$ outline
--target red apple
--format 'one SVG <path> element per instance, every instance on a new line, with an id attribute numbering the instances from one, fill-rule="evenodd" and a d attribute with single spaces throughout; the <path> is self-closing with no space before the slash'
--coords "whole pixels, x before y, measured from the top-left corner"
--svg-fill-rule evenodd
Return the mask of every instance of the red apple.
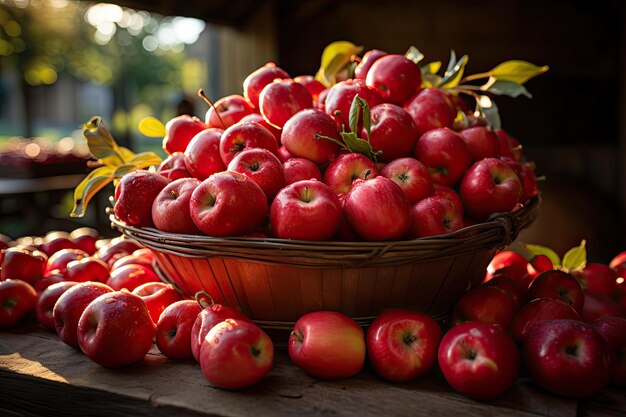
<path id="1" fill-rule="evenodd" d="M 148 268 L 153 269 L 153 264 L 155 260 L 154 255 L 150 256 L 140 255 L 134 254 L 138 251 L 133 252 L 133 254 L 124 256 L 115 261 L 115 263 L 111 266 L 111 270 L 114 270 L 126 265 L 131 265 L 131 264 L 144 266 Z"/>
<path id="2" fill-rule="evenodd" d="M 34 285 L 34 287 L 37 293 L 40 294 L 48 287 L 56 283 L 66 281 L 65 275 L 58 270 L 54 270 L 52 271 L 48 271 L 45 276 L 38 280 Z"/>
<path id="3" fill-rule="evenodd" d="M 611 381 L 617 385 L 626 386 L 626 318 L 613 316 L 609 316 L 597 320 L 591 323 L 592 327 L 601 335 L 607 344 L 611 358 Z"/>
<path id="4" fill-rule="evenodd" d="M 153 270 L 142 265 L 131 264 L 123 266 L 111 271 L 110 276 L 106 282 L 107 285 L 117 291 L 124 289 L 131 291 L 143 284 L 150 283 L 159 282 L 160 280 Z"/>
<path id="5" fill-rule="evenodd" d="M 518 375 L 519 367 L 519 357 L 517 349 L 514 343 L 504 330 L 496 326 L 477 322 L 468 322 L 452 327 L 442 338 L 438 352 L 438 362 L 444 376 L 453 389 L 468 397 L 476 399 L 490 399 L 495 398 L 503 394 L 512 387 Z"/>
<path id="6" fill-rule="evenodd" d="M 451 321 L 456 324 L 469 321 L 479 322 L 496 325 L 506 330 L 513 319 L 516 311 L 513 299 L 508 293 L 494 286 L 481 286 L 467 292 L 462 295 L 455 305 L 451 314 Z"/>
<path id="7" fill-rule="evenodd" d="M 359 63 L 355 68 L 354 73 L 354 78 L 357 79 L 365 80 L 370 69 L 373 64 L 379 59 L 384 56 L 388 55 L 387 53 L 381 50 L 373 49 L 367 51 Z"/>
<path id="8" fill-rule="evenodd" d="M 151 213 L 152 205 L 154 200 L 161 190 L 170 183 L 170 180 L 157 173 L 144 170 L 137 170 L 124 175 L 116 186 L 114 212 L 116 217 L 123 222 L 130 226 L 143 227 L 151 227 L 154 225 L 152 220 Z"/>
<path id="9" fill-rule="evenodd" d="M 270 224 L 274 235 L 280 239 L 314 240 L 322 241 L 331 239 L 336 233 L 339 227 L 342 215 L 342 208 L 339 200 L 333 190 L 321 181 L 313 180 L 303 180 L 289 185 L 281 190 L 272 203 L 270 213 Z"/>
<path id="10" fill-rule="evenodd" d="M 390 54 L 379 58 L 373 64 L 367 73 L 366 84 L 378 90 L 383 101 L 401 106 L 405 104 L 413 95 L 420 91 L 422 82 L 421 71 L 418 65 L 404 56 L 397 54 Z"/>
<path id="11" fill-rule="evenodd" d="M 413 96 L 404 104 L 404 108 L 412 117 L 419 135 L 422 135 L 431 130 L 441 128 L 451 128 L 456 117 L 457 113 L 448 94 L 437 88 L 426 88 Z"/>
<path id="12" fill-rule="evenodd" d="M 289 119 L 301 110 L 308 109 L 313 107 L 313 100 L 311 95 L 307 89 L 302 85 L 290 79 L 285 79 L 281 80 L 275 80 L 264 87 L 259 97 L 259 108 L 262 115 L 270 124 L 278 128 L 282 128 Z"/>
<path id="13" fill-rule="evenodd" d="M 433 182 L 427 169 L 422 163 L 415 159 L 407 157 L 394 160 L 385 165 L 381 171 L 381 175 L 394 181 L 401 187 L 411 204 L 414 204 L 426 197 L 433 195 L 434 191 Z M 458 216 L 462 218 L 462 211 Z"/>
<path id="14" fill-rule="evenodd" d="M 328 91 L 324 103 L 326 113 L 335 117 L 338 122 L 338 128 L 345 126 L 345 130 L 349 130 L 349 112 L 354 99 L 357 94 L 368 103 L 370 109 L 382 102 L 380 95 L 376 89 L 367 86 L 365 80 L 354 79 L 339 82 L 332 86 Z"/>
<path id="15" fill-rule="evenodd" d="M 430 316 L 423 313 L 396 308 L 384 310 L 372 323 L 367 332 L 366 338 L 367 354 L 374 371 L 385 380 L 393 382 L 406 382 L 427 374 L 435 364 L 441 333 L 439 326 Z"/>
<path id="16" fill-rule="evenodd" d="M 200 180 L 204 180 L 213 174 L 225 170 L 225 166 L 220 153 L 220 141 L 224 130 L 216 128 L 208 128 L 197 133 L 191 140 L 184 153 L 185 163 L 185 167 L 192 176 Z"/>
<path id="17" fill-rule="evenodd" d="M 614 268 L 622 264 L 626 264 L 626 251 L 622 251 L 611 260 L 609 264 L 609 267 Z"/>
<path id="18" fill-rule="evenodd" d="M 338 131 L 337 126 L 332 117 L 320 110 L 312 109 L 307 109 L 296 114 L 287 121 L 283 127 L 281 138 L 281 142 L 292 156 L 308 159 L 318 164 L 322 164 L 328 161 L 332 157 L 337 154 L 339 147 L 336 143 L 322 139 L 316 139 L 316 135 L 326 136 L 341 142 L 341 138 Z"/>
<path id="19" fill-rule="evenodd" d="M 447 234 L 463 228 L 463 220 L 461 215 L 457 211 L 455 204 L 451 201 L 438 195 L 424 198 L 411 206 L 410 212 L 411 216 L 411 221 L 407 235 L 406 237 L 410 239 Z"/>
<path id="20" fill-rule="evenodd" d="M 253 122 L 259 124 L 269 130 L 273 134 L 276 139 L 277 143 L 281 144 L 280 143 L 281 133 L 281 129 L 279 129 L 267 122 L 260 113 L 253 113 L 243 117 L 240 121 L 241 123 L 248 122 Z"/>
<path id="21" fill-rule="evenodd" d="M 464 209 L 463 204 L 461 198 L 457 192 L 453 188 L 441 184 L 433 183 L 434 194 L 432 195 L 440 196 L 449 200 L 453 202 L 456 207 L 460 217 L 463 217 L 464 213 Z"/>
<path id="22" fill-rule="evenodd" d="M 37 294 L 34 288 L 28 283 L 19 279 L 7 279 L 0 282 L 0 329 L 6 329 L 14 327 L 34 317 L 37 300 Z"/>
<path id="23" fill-rule="evenodd" d="M 136 240 L 128 238 L 122 234 L 122 236 L 112 239 L 107 243 L 101 246 L 95 256 L 110 265 L 112 265 L 119 259 L 134 252 L 134 251 L 143 248 Z"/>
<path id="24" fill-rule="evenodd" d="M 35 309 L 37 320 L 44 328 L 55 331 L 55 327 L 53 313 L 54 306 L 59 298 L 64 293 L 70 288 L 78 284 L 78 282 L 70 281 L 64 281 L 53 284 L 48 287 L 39 295 Z"/>
<path id="25" fill-rule="evenodd" d="M 71 240 L 75 243 L 77 247 L 85 252 L 90 256 L 95 254 L 97 250 L 96 243 L 99 238 L 99 232 L 93 228 L 87 227 L 82 227 L 76 229 L 71 232 L 69 236 Z"/>
<path id="26" fill-rule="evenodd" d="M 468 146 L 473 162 L 479 161 L 485 158 L 496 158 L 500 157 L 500 144 L 496 133 L 492 130 L 482 126 L 475 126 L 459 131 L 460 136 L 461 135 Z"/>
<path id="27" fill-rule="evenodd" d="M 141 297 L 145 303 L 147 308 L 154 323 L 158 323 L 161 314 L 167 307 L 175 302 L 182 300 L 182 296 L 172 285 L 162 282 L 151 282 L 139 286 L 132 290 L 132 293 Z"/>
<path id="28" fill-rule="evenodd" d="M 232 319 L 239 322 L 244 321 L 252 321 L 239 310 L 221 304 L 209 303 L 200 300 L 199 303 L 204 308 L 197 316 L 192 326 L 191 333 L 191 348 L 194 359 L 200 363 L 200 350 L 206 336 L 214 326 L 228 319 Z"/>
<path id="29" fill-rule="evenodd" d="M 322 182 L 322 176 L 319 168 L 316 164 L 309 160 L 304 158 L 290 158 L 283 162 L 283 170 L 285 185 L 288 185 L 303 180 L 310 180 L 314 179 Z"/>
<path id="30" fill-rule="evenodd" d="M 0 281 L 11 279 L 24 281 L 32 285 L 42 278 L 46 270 L 47 266 L 48 258 L 46 254 L 40 251 L 23 247 L 17 246 L 3 250 L 0 260 Z"/>
<path id="31" fill-rule="evenodd" d="M 510 326 L 509 331 L 514 340 L 520 344 L 524 342 L 528 334 L 536 324 L 548 320 L 561 319 L 580 320 L 579 314 L 568 304 L 554 298 L 538 298 L 529 302 L 520 309 L 515 316 Z"/>
<path id="32" fill-rule="evenodd" d="M 92 360 L 102 366 L 111 368 L 124 366 L 141 360 L 150 350 L 155 333 L 155 326 L 151 319 L 145 304 L 141 297 L 126 291 L 116 291 L 99 296 L 86 307 L 78 322 L 77 333 L 78 342 L 81 350 Z"/>
<path id="33" fill-rule="evenodd" d="M 418 138 L 417 130 L 411 117 L 403 108 L 393 104 L 388 103 L 385 103 L 374 106 L 371 110 L 371 129 L 369 140 L 372 147 L 375 151 L 383 151 L 379 158 L 383 162 L 388 162 L 411 155 L 413 149 Z M 362 128 L 361 137 L 367 138 L 366 128 Z"/>
<path id="34" fill-rule="evenodd" d="M 521 255 L 513 251 L 508 250 L 504 250 L 497 253 L 492 259 L 487 267 L 487 271 L 485 281 L 486 283 L 493 276 L 498 273 L 503 273 L 522 283 L 527 287 L 530 285 L 531 279 L 528 274 L 528 261 Z"/>
<path id="35" fill-rule="evenodd" d="M 410 214 L 410 202 L 400 187 L 390 179 L 381 176 L 367 180 L 356 180 L 346 196 L 344 206 L 344 210 L 348 223 L 358 236 L 365 240 L 371 241 L 400 240 L 408 231 L 411 219 Z"/>
<path id="36" fill-rule="evenodd" d="M 522 191 L 522 185 L 519 178 L 507 164 L 499 159 L 493 158 L 487 158 L 473 164 L 463 177 L 460 187 L 460 194 L 467 214 L 478 220 L 486 220 L 492 213 L 509 212 L 518 204 Z"/>
<path id="37" fill-rule="evenodd" d="M 158 167 L 157 172 L 161 175 L 173 181 L 177 179 L 183 178 L 187 178 L 192 176 L 187 169 L 185 163 L 185 158 L 184 153 L 180 152 L 175 152 L 167 157 Z"/>
<path id="38" fill-rule="evenodd" d="M 200 365 L 205 378 L 213 385 L 219 388 L 232 390 L 245 388 L 255 384 L 267 374 L 273 365 L 274 352 L 273 343 L 267 334 L 257 326 L 249 322 L 227 319 L 211 329 L 202 344 L 200 355 Z"/>
<path id="39" fill-rule="evenodd" d="M 244 117 L 254 112 L 254 106 L 242 96 L 237 94 L 224 97 L 218 100 L 215 104 L 208 109 L 205 118 L 206 127 L 215 128 L 226 129 L 240 121 Z"/>
<path id="40" fill-rule="evenodd" d="M 228 171 L 238 172 L 248 177 L 258 184 L 265 194 L 268 202 L 272 200 L 275 196 L 284 186 L 284 176 L 282 164 L 276 155 L 266 149 L 258 148 L 250 148 L 243 151 L 236 155 L 228 165 Z"/>
<path id="41" fill-rule="evenodd" d="M 87 253 L 79 249 L 64 249 L 55 253 L 48 259 L 46 269 L 46 274 L 51 271 L 58 271 L 58 273 L 65 274 L 68 264 L 71 262 L 83 259 L 88 257 Z"/>
<path id="42" fill-rule="evenodd" d="M 543 389 L 551 393 L 566 397 L 579 398 L 586 398 L 598 393 L 608 385 L 610 377 L 610 356 L 606 342 L 593 327 L 580 321 L 562 319 L 545 321 L 535 325 L 529 333 L 523 345 L 523 355 L 525 367 L 532 380 Z"/>
<path id="43" fill-rule="evenodd" d="M 584 301 L 581 316 L 585 322 L 590 323 L 603 317 L 610 316 L 626 317 L 626 308 L 609 297 L 604 295 L 592 293 L 584 290 Z"/>
<path id="44" fill-rule="evenodd" d="M 575 278 L 577 279 L 584 290 L 598 295 L 611 296 L 615 294 L 617 288 L 616 283 L 617 275 L 614 270 L 607 265 L 599 263 L 587 263 L 582 270 L 575 270 L 572 272 Z"/>
<path id="45" fill-rule="evenodd" d="M 85 282 L 73 286 L 62 294 L 58 299 L 54 306 L 53 311 L 54 325 L 57 333 L 61 340 L 68 345 L 73 347 L 78 348 L 77 329 L 78 323 L 82 313 L 91 302 L 102 294 L 113 292 L 112 288 L 105 284 L 97 282 Z"/>
<path id="46" fill-rule="evenodd" d="M 324 379 L 335 379 L 346 378 L 356 375 L 361 369 L 365 360 L 366 348 L 363 330 L 353 319 L 339 312 L 325 311 L 316 311 L 301 316 L 297 321 L 289 338 L 288 347 L 289 356 L 293 363 L 311 376 Z"/>
<path id="47" fill-rule="evenodd" d="M 220 140 L 220 154 L 223 162 L 227 166 L 237 154 L 247 148 L 265 148 L 277 156 L 278 151 L 278 145 L 276 140 L 272 133 L 258 123 L 250 122 L 236 124 L 225 130 Z"/>
<path id="48" fill-rule="evenodd" d="M 378 169 L 375 163 L 364 155 L 357 153 L 346 153 L 341 154 L 330 163 L 324 174 L 324 183 L 328 185 L 338 195 L 348 193 L 352 187 L 355 180 L 359 178 L 363 180 L 378 177 L 379 173 Z"/>
<path id="49" fill-rule="evenodd" d="M 581 313 L 584 300 L 583 290 L 578 282 L 571 274 L 558 270 L 550 270 L 538 275 L 533 281 L 529 287 L 527 293 L 527 300 L 530 301 L 537 298 L 552 298 L 557 299 L 571 306 L 577 313 Z"/>
<path id="50" fill-rule="evenodd" d="M 516 310 L 522 305 L 525 299 L 527 288 L 523 283 L 509 276 L 504 273 L 500 273 L 493 276 L 490 280 L 483 284 L 485 286 L 493 286 L 498 288 L 509 294 L 512 299 Z"/>
<path id="51" fill-rule="evenodd" d="M 302 85 L 308 90 L 312 97 L 314 102 L 317 102 L 320 93 L 327 88 L 312 75 L 303 75 L 301 76 L 297 76 L 293 78 L 294 81 Z"/>
<path id="52" fill-rule="evenodd" d="M 508 133 L 502 129 L 497 129 L 496 133 L 500 142 L 500 154 L 504 157 L 508 157 L 512 158 L 518 162 L 522 160 L 522 148 L 519 142 Z"/>
<path id="53" fill-rule="evenodd" d="M 42 243 L 38 245 L 38 249 L 45 253 L 49 257 L 55 253 L 63 249 L 75 249 L 79 247 L 69 238 L 69 233 L 65 232 L 57 231 L 52 232 L 48 232 L 44 237 Z"/>
<path id="54" fill-rule="evenodd" d="M 193 193 L 190 202 L 190 210 L 193 221 L 201 231 L 210 236 L 239 236 L 257 230 L 265 219 L 268 212 L 268 204 L 266 196 L 258 184 L 244 175 L 236 172 L 225 171 L 225 172 L 215 174 L 202 182 Z"/>
<path id="55" fill-rule="evenodd" d="M 283 79 L 290 78 L 289 74 L 272 62 L 268 62 L 262 67 L 256 70 L 246 77 L 243 84 L 244 97 L 256 108 L 259 109 L 259 98 L 262 91 L 266 85 L 277 79 Z"/>
<path id="56" fill-rule="evenodd" d="M 93 257 L 84 257 L 84 258 L 72 261 L 67 264 L 67 268 L 64 274 L 65 280 L 69 281 L 82 282 L 92 281 L 103 282 L 103 283 L 107 281 L 110 275 L 110 266 L 101 260 Z"/>
<path id="57" fill-rule="evenodd" d="M 191 333 L 192 327 L 201 309 L 200 305 L 194 300 L 181 300 L 173 303 L 166 307 L 160 315 L 156 328 L 156 345 L 163 354 L 170 359 L 193 359 L 191 347 Z"/>
<path id="58" fill-rule="evenodd" d="M 197 133 L 206 128 L 206 125 L 201 120 L 194 116 L 184 115 L 174 117 L 174 118 L 167 122 L 165 127 L 166 131 L 166 135 L 163 140 L 163 148 L 167 154 L 172 154 L 176 152 L 184 152 L 187 146 L 191 140 Z"/>
<path id="59" fill-rule="evenodd" d="M 190 213 L 190 201 L 192 194 L 200 183 L 199 179 L 191 178 L 182 178 L 172 182 L 162 189 L 160 193 L 155 198 L 151 209 L 153 221 L 156 228 L 165 232 L 187 234 L 198 234 L 199 230 L 193 222 Z"/>
<path id="60" fill-rule="evenodd" d="M 448 128 L 439 128 L 427 132 L 420 137 L 416 144 L 414 152 L 415 157 L 427 167 L 434 182 L 440 184 L 450 186 L 457 184 L 471 163 L 471 155 L 467 146 L 460 135 Z"/>

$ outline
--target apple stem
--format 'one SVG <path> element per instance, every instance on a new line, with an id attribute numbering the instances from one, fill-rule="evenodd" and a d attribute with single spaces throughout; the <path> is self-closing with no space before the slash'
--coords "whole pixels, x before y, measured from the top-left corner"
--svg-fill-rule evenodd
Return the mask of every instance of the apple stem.
<path id="1" fill-rule="evenodd" d="M 195 301 L 198 302 L 203 309 L 215 304 L 215 302 L 211 295 L 204 291 L 198 291 L 194 296 Z M 207 301 L 207 297 L 210 301 L 210 303 L 208 302 Z"/>
<path id="2" fill-rule="evenodd" d="M 206 95 L 203 90 L 204 89 L 199 89 L 198 94 L 198 96 L 204 100 L 209 106 L 213 108 L 221 124 L 223 129 L 226 129 L 226 126 L 221 117 L 215 105 Z"/>

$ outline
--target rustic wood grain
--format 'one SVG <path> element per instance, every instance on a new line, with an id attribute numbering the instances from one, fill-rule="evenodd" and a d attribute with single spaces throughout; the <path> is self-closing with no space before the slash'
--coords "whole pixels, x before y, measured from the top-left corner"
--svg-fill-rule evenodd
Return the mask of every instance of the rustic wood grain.
<path id="1" fill-rule="evenodd" d="M 53 334 L 36 329 L 20 332 L 0 332 L 0 415 L 83 415 L 256 416 L 319 416 L 323 415 L 346 416 L 392 416 L 446 415 L 483 417 L 499 415 L 573 417 L 581 411 L 588 415 L 617 415 L 624 412 L 625 395 L 616 391 L 607 391 L 578 407 L 578 402 L 545 394 L 522 378 L 513 389 L 497 400 L 485 402 L 473 401 L 453 392 L 437 373 L 409 384 L 389 384 L 377 378 L 366 368 L 356 377 L 338 381 L 324 381 L 311 378 L 292 365 L 284 352 L 278 350 L 274 368 L 262 382 L 247 390 L 232 392 L 212 388 L 204 378 L 198 365 L 189 361 L 177 362 L 168 360 L 153 349 L 140 363 L 114 370 L 103 368 L 92 362 L 81 353 L 65 345 Z M 599 406 L 601 413 L 593 414 Z"/>

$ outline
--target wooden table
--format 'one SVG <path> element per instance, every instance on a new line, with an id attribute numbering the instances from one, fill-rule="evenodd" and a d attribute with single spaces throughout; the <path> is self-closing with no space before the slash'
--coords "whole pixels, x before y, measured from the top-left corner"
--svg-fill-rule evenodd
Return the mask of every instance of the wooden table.
<path id="1" fill-rule="evenodd" d="M 114 370 L 100 367 L 78 351 L 63 344 L 55 335 L 35 327 L 15 332 L 0 332 L 0 416 L 7 417 L 27 415 L 86 416 L 102 415 L 147 416 L 323 416 L 480 416 L 510 415 L 523 416 L 585 416 L 626 415 L 626 393 L 615 386 L 584 402 L 556 397 L 542 392 L 526 379 L 520 378 L 514 388 L 497 400 L 483 402 L 473 401 L 453 392 L 438 373 L 408 384 L 389 384 L 377 378 L 366 368 L 357 377 L 338 381 L 323 381 L 309 377 L 291 364 L 285 352 L 277 352 L 274 368 L 262 382 L 247 390 L 231 392 L 211 387 L 203 377 L 198 364 L 191 361 L 169 361 L 154 348 L 140 363 Z"/>

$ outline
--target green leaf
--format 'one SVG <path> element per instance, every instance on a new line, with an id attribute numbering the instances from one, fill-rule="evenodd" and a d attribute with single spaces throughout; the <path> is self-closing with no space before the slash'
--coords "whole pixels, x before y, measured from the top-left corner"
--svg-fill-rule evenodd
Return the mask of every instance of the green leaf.
<path id="1" fill-rule="evenodd" d="M 562 265 L 565 270 L 569 271 L 583 268 L 586 264 L 586 259 L 587 255 L 586 248 L 586 241 L 582 240 L 580 245 L 569 250 L 563 257 Z"/>
<path id="2" fill-rule="evenodd" d="M 162 122 L 154 117 L 147 117 L 142 119 L 139 123 L 138 128 L 141 133 L 146 136 L 151 137 L 155 137 L 162 138 L 166 136 L 166 129 Z"/>
<path id="3" fill-rule="evenodd" d="M 492 78 L 485 86 L 481 87 L 481 90 L 497 95 L 503 95 L 515 98 L 521 95 L 523 95 L 529 98 L 532 98 L 532 96 L 524 86 L 515 82 L 511 81 L 507 81 L 497 80 Z"/>
<path id="4" fill-rule="evenodd" d="M 453 51 L 451 55 L 451 60 L 445 73 L 444 72 L 444 76 L 439 85 L 440 88 L 453 88 L 457 86 L 462 78 L 464 73 L 465 67 L 469 59 L 468 55 L 464 55 L 459 61 L 454 62 L 454 65 L 451 65 L 455 56 Z"/>
<path id="5" fill-rule="evenodd" d="M 125 162 L 124 157 L 125 152 L 119 147 L 107 128 L 105 126 L 100 117 L 95 116 L 86 123 L 83 127 L 83 134 L 87 140 L 88 146 L 92 155 L 103 163 L 110 166 L 118 165 Z"/>
<path id="6" fill-rule="evenodd" d="M 424 58 L 424 54 L 419 51 L 416 47 L 412 46 L 410 46 L 410 47 L 405 54 L 405 57 L 410 60 L 416 64 L 420 64 L 418 63 Z"/>
<path id="7" fill-rule="evenodd" d="M 370 129 L 371 125 L 371 120 L 370 109 L 367 101 L 362 98 L 357 94 L 354 98 L 351 104 L 349 115 L 349 124 L 350 130 L 358 135 L 358 128 L 359 122 L 361 119 L 366 130 L 367 136 L 369 138 Z"/>
<path id="8" fill-rule="evenodd" d="M 425 74 L 427 75 L 423 75 L 421 87 L 424 88 L 433 88 L 441 84 L 442 77 L 436 74 Z"/>
<path id="9" fill-rule="evenodd" d="M 344 142 L 351 152 L 359 153 L 364 155 L 376 162 L 377 158 L 383 151 L 374 151 L 370 143 L 367 141 L 358 137 L 355 133 L 351 132 L 342 132 L 341 135 Z"/>
<path id="10" fill-rule="evenodd" d="M 524 244 L 526 250 L 535 256 L 538 255 L 544 255 L 548 257 L 552 263 L 554 267 L 558 268 L 562 264 L 559 255 L 555 251 L 550 248 L 544 246 L 532 244 Z"/>
<path id="11" fill-rule="evenodd" d="M 327 87 L 333 86 L 336 82 L 337 74 L 341 72 L 352 60 L 354 56 L 359 54 L 364 48 L 347 41 L 337 41 L 328 45 L 324 50 L 322 54 L 320 67 L 315 77 L 319 81 Z"/>
<path id="12" fill-rule="evenodd" d="M 492 77 L 500 81 L 510 81 L 519 84 L 523 84 L 533 77 L 540 75 L 548 71 L 549 67 L 548 65 L 540 67 L 526 61 L 520 60 L 509 60 L 511 61 L 506 61 L 498 65 L 489 72 Z"/>
<path id="13" fill-rule="evenodd" d="M 487 122 L 487 127 L 493 130 L 501 129 L 501 121 L 496 103 L 487 96 L 479 96 L 477 103 L 479 111 L 481 116 L 485 118 Z"/>
<path id="14" fill-rule="evenodd" d="M 113 176 L 114 168 L 107 166 L 102 166 L 95 169 L 88 174 L 75 189 L 74 194 L 74 206 L 70 214 L 71 217 L 83 217 L 87 206 L 89 202 L 95 194 L 111 182 L 114 178 Z"/>
<path id="15" fill-rule="evenodd" d="M 442 63 L 441 61 L 435 61 L 421 66 L 420 68 L 422 73 L 422 76 L 426 76 L 428 74 L 435 74 L 440 70 Z"/>

